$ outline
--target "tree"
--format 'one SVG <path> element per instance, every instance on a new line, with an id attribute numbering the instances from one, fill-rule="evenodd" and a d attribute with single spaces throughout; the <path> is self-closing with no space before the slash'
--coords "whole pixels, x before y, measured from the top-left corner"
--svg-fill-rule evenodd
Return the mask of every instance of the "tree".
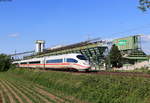
<path id="1" fill-rule="evenodd" d="M 114 46 L 113 44 L 109 53 L 109 57 L 110 63 L 112 66 L 113 67 L 121 67 L 122 65 L 122 57 L 121 53 L 118 48 L 118 45 L 117 47 L 114 43 Z"/>
<path id="2" fill-rule="evenodd" d="M 139 4 L 141 4 L 137 7 L 143 11 L 148 11 L 146 10 L 150 8 L 150 0 L 139 0 Z"/>
<path id="3" fill-rule="evenodd" d="M 11 60 L 10 56 L 4 54 L 0 54 L 0 71 L 5 71 L 9 70 L 12 65 L 11 64 Z"/>

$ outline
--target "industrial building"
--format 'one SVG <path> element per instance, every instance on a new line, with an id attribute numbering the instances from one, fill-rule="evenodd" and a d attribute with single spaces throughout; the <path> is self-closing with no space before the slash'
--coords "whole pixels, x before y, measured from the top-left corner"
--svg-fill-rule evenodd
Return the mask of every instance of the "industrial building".
<path id="1" fill-rule="evenodd" d="M 138 62 L 148 60 L 148 58 L 144 52 L 142 51 L 141 44 L 141 39 L 140 35 L 137 35 L 133 36 L 122 38 L 117 39 L 113 40 L 113 43 L 117 45 L 119 49 L 122 53 L 124 59 L 128 61 L 130 63 L 135 64 L 133 63 Z"/>
<path id="2" fill-rule="evenodd" d="M 149 57 L 148 59 L 147 55 L 142 51 L 141 46 L 141 39 L 140 35 L 136 35 L 132 36 L 116 39 L 110 42 L 103 40 L 99 39 L 95 39 L 82 42 L 77 43 L 64 46 L 60 46 L 44 49 L 45 41 L 40 40 L 36 41 L 36 47 L 35 51 L 33 51 L 22 53 L 13 54 L 10 56 L 15 57 L 20 55 L 31 54 L 29 55 L 24 57 L 23 59 L 27 59 L 35 57 L 37 58 L 45 56 L 57 55 L 71 53 L 80 53 L 86 56 L 91 63 L 92 66 L 98 69 L 102 69 L 106 68 L 105 61 L 105 59 L 108 54 L 110 48 L 112 44 L 116 44 L 121 52 L 123 57 L 124 63 L 125 65 L 130 64 L 132 65 L 138 62 L 147 61 L 148 61 Z"/>

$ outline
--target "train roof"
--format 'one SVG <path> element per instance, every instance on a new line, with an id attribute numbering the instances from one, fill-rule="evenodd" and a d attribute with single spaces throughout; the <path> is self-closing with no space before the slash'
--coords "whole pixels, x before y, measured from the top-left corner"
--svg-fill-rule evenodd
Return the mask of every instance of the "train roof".
<path id="1" fill-rule="evenodd" d="M 51 56 L 47 56 L 50 57 L 54 57 L 59 56 L 63 56 L 70 55 L 68 56 L 75 55 L 83 55 L 80 53 L 70 53 L 68 54 L 57 55 Z"/>
<path id="2" fill-rule="evenodd" d="M 62 57 L 62 58 L 67 57 L 75 57 L 77 55 L 83 55 L 80 53 L 71 53 L 69 54 L 65 54 L 52 56 L 47 56 L 39 58 L 34 58 L 25 60 L 15 61 L 13 63 L 25 62 L 34 61 L 39 61 L 44 59 L 45 58 L 57 58 L 55 59 Z"/>

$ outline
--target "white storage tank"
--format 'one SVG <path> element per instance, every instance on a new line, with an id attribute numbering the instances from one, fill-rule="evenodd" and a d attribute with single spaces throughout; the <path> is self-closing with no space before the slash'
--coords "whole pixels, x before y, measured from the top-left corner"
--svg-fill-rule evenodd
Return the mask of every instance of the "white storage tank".
<path id="1" fill-rule="evenodd" d="M 43 52 L 43 51 L 45 47 L 45 41 L 43 40 L 36 40 L 36 47 L 35 51 L 36 53 Z"/>

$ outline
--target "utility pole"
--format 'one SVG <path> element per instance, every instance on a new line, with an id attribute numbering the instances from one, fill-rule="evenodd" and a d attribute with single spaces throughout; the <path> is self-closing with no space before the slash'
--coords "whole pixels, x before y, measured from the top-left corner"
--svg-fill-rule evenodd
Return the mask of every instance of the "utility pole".
<path id="1" fill-rule="evenodd" d="M 15 54 L 14 58 L 16 61 L 16 54 L 17 52 L 15 48 L 14 54 Z"/>

